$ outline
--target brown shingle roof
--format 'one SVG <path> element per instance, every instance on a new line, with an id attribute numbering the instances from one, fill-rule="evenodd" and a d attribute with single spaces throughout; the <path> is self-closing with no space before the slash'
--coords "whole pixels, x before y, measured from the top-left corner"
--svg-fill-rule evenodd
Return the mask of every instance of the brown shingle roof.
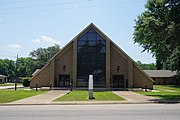
<path id="1" fill-rule="evenodd" d="M 173 72 L 169 70 L 144 70 L 144 72 L 145 72 L 151 77 L 172 77 L 178 74 L 175 72 L 177 71 L 173 71 Z"/>

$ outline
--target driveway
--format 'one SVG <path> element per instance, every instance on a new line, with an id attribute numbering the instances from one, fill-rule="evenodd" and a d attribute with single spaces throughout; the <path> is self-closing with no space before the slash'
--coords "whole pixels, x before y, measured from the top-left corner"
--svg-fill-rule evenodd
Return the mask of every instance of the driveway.
<path id="1" fill-rule="evenodd" d="M 49 91 L 45 93 L 31 97 L 19 100 L 9 103 L 6 104 L 18 104 L 16 105 L 21 104 L 25 104 L 23 105 L 28 104 L 38 104 L 36 105 L 41 104 L 48 104 L 50 103 L 55 99 L 61 96 L 62 96 L 68 92 L 67 90 L 53 90 Z"/>
<path id="2" fill-rule="evenodd" d="M 145 95 L 140 94 L 130 91 L 114 91 L 112 92 L 122 97 L 128 101 L 128 102 L 133 103 L 147 103 L 154 102 L 160 100 L 158 98 L 147 96 L 143 96 Z"/>

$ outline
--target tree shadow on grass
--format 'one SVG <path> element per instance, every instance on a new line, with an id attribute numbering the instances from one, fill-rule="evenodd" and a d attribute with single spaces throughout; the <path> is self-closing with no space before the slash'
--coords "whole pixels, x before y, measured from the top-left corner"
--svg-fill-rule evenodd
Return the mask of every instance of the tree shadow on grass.
<path id="1" fill-rule="evenodd" d="M 168 104 L 176 103 L 180 103 L 180 95 L 151 95 L 152 97 L 156 97 L 160 99 L 154 99 L 150 101 L 152 101 L 160 103 L 170 103 Z"/>
<path id="2" fill-rule="evenodd" d="M 180 89 L 180 85 L 170 85 L 170 87 L 175 88 L 176 88 Z"/>
<path id="3" fill-rule="evenodd" d="M 160 95 L 156 97 L 159 97 L 163 100 L 180 100 L 180 95 Z"/>

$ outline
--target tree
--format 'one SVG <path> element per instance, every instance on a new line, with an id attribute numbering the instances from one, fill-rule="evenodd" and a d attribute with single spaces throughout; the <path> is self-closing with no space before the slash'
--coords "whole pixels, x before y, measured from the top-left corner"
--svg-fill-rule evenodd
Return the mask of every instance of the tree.
<path id="1" fill-rule="evenodd" d="M 156 64 L 154 63 L 144 64 L 139 61 L 137 61 L 136 64 L 143 70 L 156 70 Z"/>
<path id="2" fill-rule="evenodd" d="M 18 58 L 17 62 L 18 60 L 17 67 L 17 75 L 20 77 L 30 77 L 34 71 L 38 68 L 37 63 L 38 62 L 34 59 L 30 57 L 25 57 L 27 58 L 20 57 L 22 58 Z"/>
<path id="3" fill-rule="evenodd" d="M 54 56 L 60 49 L 59 45 L 55 45 L 47 48 L 39 48 L 30 53 L 31 57 L 24 57 L 18 58 L 16 62 L 12 60 L 6 59 L 0 59 L 0 74 L 6 75 L 7 76 L 11 79 L 15 79 L 17 76 L 20 77 L 30 77 L 35 70 L 39 68 L 42 68 L 52 56 Z"/>
<path id="4" fill-rule="evenodd" d="M 30 52 L 30 55 L 31 57 L 36 59 L 37 61 L 37 68 L 42 68 L 48 61 L 49 60 L 58 52 L 60 51 L 60 46 L 56 44 L 57 45 L 46 48 L 39 48 L 36 50 L 32 50 L 34 51 Z"/>
<path id="5" fill-rule="evenodd" d="M 142 51 L 147 51 L 151 53 L 155 58 L 156 56 L 156 65 L 157 69 L 163 69 L 161 68 L 171 69 L 172 71 L 177 70 L 179 73 L 180 69 L 180 1 L 178 0 L 148 0 L 146 5 L 145 6 L 147 10 L 142 13 L 137 19 L 135 22 L 136 22 L 134 34 L 134 42 L 137 43 L 145 49 Z"/>
<path id="6" fill-rule="evenodd" d="M 7 76 L 11 79 L 14 79 L 15 77 L 15 62 L 13 60 L 3 59 L 5 60 L 1 59 L 0 60 L 0 74 L 6 75 Z"/>

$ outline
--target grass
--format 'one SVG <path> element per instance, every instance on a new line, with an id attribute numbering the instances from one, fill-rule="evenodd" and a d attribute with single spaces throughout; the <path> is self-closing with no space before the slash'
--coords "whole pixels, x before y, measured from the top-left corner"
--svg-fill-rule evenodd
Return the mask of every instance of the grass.
<path id="1" fill-rule="evenodd" d="M 167 90 L 173 90 L 179 92 L 180 92 L 180 86 L 174 85 L 154 85 L 154 89 L 159 91 L 163 92 Z"/>
<path id="2" fill-rule="evenodd" d="M 158 91 L 159 92 L 138 92 L 138 93 L 148 96 L 157 97 L 161 99 L 162 100 L 177 101 L 179 101 L 180 99 L 180 86 L 172 85 L 154 85 L 154 89 Z"/>
<path id="3" fill-rule="evenodd" d="M 6 103 L 11 102 L 22 99 L 33 96 L 44 93 L 45 92 L 47 91 L 37 91 L 37 92 L 33 90 L 32 91 L 28 90 L 16 90 L 18 91 L 11 90 L 0 90 L 0 103 Z"/>
<path id="4" fill-rule="evenodd" d="M 86 101 L 90 100 L 88 98 L 88 91 L 74 91 L 70 92 L 71 93 L 65 95 L 61 97 L 56 99 L 55 101 Z M 113 100 L 111 101 L 118 100 L 124 100 L 124 99 L 115 94 L 111 92 L 93 92 L 95 99 L 93 100 Z"/>
<path id="5" fill-rule="evenodd" d="M 3 83 L 5 84 L 0 84 L 0 86 L 15 86 L 15 83 Z M 17 86 L 22 86 L 22 83 L 17 83 Z"/>

